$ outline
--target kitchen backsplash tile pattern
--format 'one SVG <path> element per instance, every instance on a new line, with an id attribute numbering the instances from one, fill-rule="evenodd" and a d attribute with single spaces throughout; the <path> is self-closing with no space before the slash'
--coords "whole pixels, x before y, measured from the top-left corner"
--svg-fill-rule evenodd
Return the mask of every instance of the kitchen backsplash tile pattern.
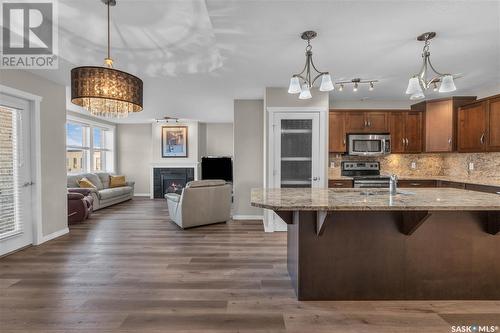
<path id="1" fill-rule="evenodd" d="M 340 162 L 344 160 L 378 160 L 381 164 L 381 172 L 384 174 L 396 174 L 401 177 L 408 176 L 438 176 L 455 177 L 462 180 L 486 182 L 489 181 L 496 183 L 500 183 L 500 153 L 451 153 L 447 154 L 392 154 L 384 156 L 370 158 L 345 156 L 334 154 L 330 154 L 330 167 L 334 162 L 334 167 L 329 169 L 329 178 L 340 177 Z M 471 162 L 473 165 L 473 170 L 469 170 Z"/>

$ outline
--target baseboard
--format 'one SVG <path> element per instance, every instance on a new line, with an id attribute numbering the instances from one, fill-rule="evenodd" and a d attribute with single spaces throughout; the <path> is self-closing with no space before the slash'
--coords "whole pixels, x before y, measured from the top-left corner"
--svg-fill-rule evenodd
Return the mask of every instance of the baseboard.
<path id="1" fill-rule="evenodd" d="M 57 238 L 66 234 L 69 233 L 69 228 L 65 228 L 55 232 L 48 235 L 43 236 L 41 242 L 35 245 L 39 245 L 51 240 Z"/>
<path id="2" fill-rule="evenodd" d="M 150 193 L 134 193 L 134 196 L 141 197 L 150 197 Z"/>
<path id="3" fill-rule="evenodd" d="M 234 220 L 263 220 L 263 216 L 261 215 L 233 215 L 232 218 Z"/>

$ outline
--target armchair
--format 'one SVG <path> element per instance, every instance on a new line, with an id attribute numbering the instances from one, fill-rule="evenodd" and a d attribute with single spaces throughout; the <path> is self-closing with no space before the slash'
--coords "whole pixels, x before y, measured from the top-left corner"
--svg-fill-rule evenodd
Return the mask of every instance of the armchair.
<path id="1" fill-rule="evenodd" d="M 168 193 L 164 196 L 167 202 L 170 218 L 179 226 L 184 229 L 185 228 L 223 222 L 230 220 L 231 198 L 232 186 L 223 180 L 202 180 L 189 182 L 183 190 L 182 194 Z"/>
<path id="2" fill-rule="evenodd" d="M 89 218 L 92 211 L 93 198 L 91 194 L 91 190 L 83 188 L 77 188 L 68 190 L 67 196 L 68 204 L 68 224 L 80 223 Z"/>

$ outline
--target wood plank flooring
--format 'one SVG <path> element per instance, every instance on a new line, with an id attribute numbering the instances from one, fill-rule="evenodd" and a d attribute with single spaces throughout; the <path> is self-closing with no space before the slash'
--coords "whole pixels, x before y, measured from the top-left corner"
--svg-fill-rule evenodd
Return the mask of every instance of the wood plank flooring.
<path id="1" fill-rule="evenodd" d="M 86 224 L 70 227 L 70 234 L 36 247 L 29 248 L 0 260 L 0 329 L 2 333 L 17 332 L 285 332 L 451 332 L 451 325 L 468 325 L 472 324 L 500 326 L 500 301 L 480 301 L 354 302 L 297 302 L 286 271 L 286 233 L 264 233 L 262 223 L 257 221 L 244 221 L 213 225 L 182 231 L 169 220 L 165 202 L 161 200 L 146 200 L 141 198 L 98 211 Z"/>

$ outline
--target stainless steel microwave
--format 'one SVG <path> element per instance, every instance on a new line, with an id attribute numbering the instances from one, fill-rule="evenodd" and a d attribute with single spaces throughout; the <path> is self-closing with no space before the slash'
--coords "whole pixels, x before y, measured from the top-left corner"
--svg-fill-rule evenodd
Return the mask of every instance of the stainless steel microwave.
<path id="1" fill-rule="evenodd" d="M 348 134 L 348 154 L 356 156 L 372 156 L 389 154 L 391 151 L 390 134 Z"/>

